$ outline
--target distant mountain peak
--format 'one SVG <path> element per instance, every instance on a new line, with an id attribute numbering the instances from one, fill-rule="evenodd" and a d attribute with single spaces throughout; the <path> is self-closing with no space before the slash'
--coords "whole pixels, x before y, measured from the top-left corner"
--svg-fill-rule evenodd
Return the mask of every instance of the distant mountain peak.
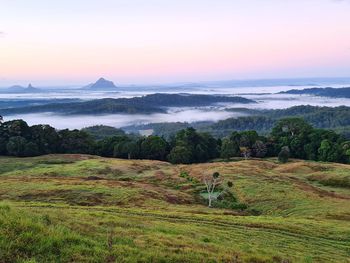
<path id="1" fill-rule="evenodd" d="M 32 86 L 30 83 L 27 87 L 24 87 L 19 85 L 15 85 L 8 88 L 2 91 L 2 92 L 9 93 L 29 93 L 40 92 L 41 90 Z"/>
<path id="2" fill-rule="evenodd" d="M 28 84 L 27 89 L 37 89 L 33 87 L 31 83 L 29 83 L 29 86 Z"/>
<path id="3" fill-rule="evenodd" d="M 106 78 L 101 77 L 96 81 L 99 82 L 104 82 L 109 80 L 104 79 Z"/>
<path id="4" fill-rule="evenodd" d="M 113 83 L 113 81 L 106 80 L 105 78 L 101 77 L 96 82 L 85 87 L 85 88 L 98 90 L 109 89 L 114 89 L 118 87 Z"/>

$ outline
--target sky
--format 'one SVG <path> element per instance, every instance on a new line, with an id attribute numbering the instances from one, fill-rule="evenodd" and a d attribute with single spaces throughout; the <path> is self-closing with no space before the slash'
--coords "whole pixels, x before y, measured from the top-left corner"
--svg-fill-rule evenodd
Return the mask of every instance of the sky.
<path id="1" fill-rule="evenodd" d="M 168 0 L 63 0 L 56 1 L 38 0 L 0 0 L 0 85 L 26 84 L 30 82 L 34 85 L 57 85 L 89 83 L 102 76 L 112 80 L 117 84 L 161 83 L 209 80 L 278 78 L 319 77 L 350 77 L 350 1 L 342 0 Z"/>

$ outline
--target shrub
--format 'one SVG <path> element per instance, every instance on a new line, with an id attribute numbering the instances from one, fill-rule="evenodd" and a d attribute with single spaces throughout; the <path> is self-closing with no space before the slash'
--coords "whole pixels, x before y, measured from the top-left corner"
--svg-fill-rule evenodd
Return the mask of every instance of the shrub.
<path id="1" fill-rule="evenodd" d="M 290 153 L 289 148 L 290 147 L 285 146 L 284 148 L 283 146 L 279 154 L 278 155 L 278 159 L 280 163 L 287 163 L 289 158 Z"/>

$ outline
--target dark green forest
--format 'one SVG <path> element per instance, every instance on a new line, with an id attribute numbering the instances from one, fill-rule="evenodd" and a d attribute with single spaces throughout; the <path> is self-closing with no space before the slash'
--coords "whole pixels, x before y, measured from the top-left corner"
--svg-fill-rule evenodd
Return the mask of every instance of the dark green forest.
<path id="1" fill-rule="evenodd" d="M 0 128 L 0 155 L 25 157 L 56 153 L 70 153 L 93 154 L 105 157 L 111 157 L 131 159 L 147 159 L 168 161 L 172 163 L 196 163 L 207 162 L 214 159 L 220 158 L 224 160 L 228 160 L 233 157 L 256 158 L 279 157 L 280 161 L 286 161 L 290 158 L 331 162 L 350 163 L 350 142 L 334 131 L 314 128 L 304 120 L 300 118 L 285 118 L 276 122 L 270 134 L 263 136 L 254 130 L 240 131 L 231 130 L 229 135 L 222 138 L 216 138 L 208 132 L 199 132 L 191 127 L 181 130 L 174 136 L 168 139 L 158 136 L 150 136 L 146 137 L 126 134 L 121 131 L 112 136 L 97 137 L 98 132 L 106 128 L 99 126 L 83 130 L 58 130 L 48 125 L 37 125 L 29 126 L 24 120 L 14 120 L 1 123 Z M 113 133 L 112 129 L 107 129 L 106 132 Z"/>

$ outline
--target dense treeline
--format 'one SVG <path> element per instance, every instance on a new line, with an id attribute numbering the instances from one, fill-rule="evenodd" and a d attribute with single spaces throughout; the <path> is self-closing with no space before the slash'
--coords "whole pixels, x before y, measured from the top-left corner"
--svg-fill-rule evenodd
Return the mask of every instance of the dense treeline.
<path id="1" fill-rule="evenodd" d="M 103 125 L 96 125 L 85 128 L 83 128 L 82 131 L 84 131 L 91 135 L 94 139 L 99 140 L 109 137 L 116 136 L 125 135 L 125 132 L 122 130 L 114 127 Z"/>
<path id="2" fill-rule="evenodd" d="M 207 121 L 204 121 L 200 122 L 191 123 L 187 122 L 173 122 L 153 123 L 137 125 L 134 125 L 122 127 L 122 131 L 123 130 L 129 133 L 134 133 L 138 134 L 143 131 L 148 130 L 152 130 L 152 134 L 155 135 L 163 137 L 167 139 L 169 139 L 175 135 L 179 131 L 187 128 L 192 127 L 198 130 L 201 130 L 201 128 L 205 128 L 212 124 L 213 124 L 213 122 Z"/>
<path id="3" fill-rule="evenodd" d="M 350 107 L 343 106 L 335 107 L 324 107 L 305 105 L 297 106 L 285 109 L 267 111 L 268 116 L 272 118 L 277 119 L 288 117 L 302 117 L 309 123 L 315 127 L 320 128 L 333 128 L 349 126 L 350 124 Z"/>
<path id="4" fill-rule="evenodd" d="M 269 132 L 275 124 L 276 120 L 270 117 L 266 116 L 248 116 L 246 117 L 230 118 L 225 120 L 219 121 L 207 127 L 204 127 L 203 130 L 209 132 L 217 137 L 221 137 L 228 136 L 234 130 L 239 131 L 256 130 L 257 132 L 265 134 Z"/>
<path id="5" fill-rule="evenodd" d="M 335 107 L 322 107 L 306 105 L 296 106 L 285 109 L 269 110 L 264 110 L 251 112 L 254 116 L 241 117 L 237 118 L 231 118 L 217 122 L 203 129 L 218 137 L 227 136 L 233 130 L 243 131 L 246 130 L 254 130 L 266 134 L 270 132 L 279 119 L 290 117 L 298 117 L 302 118 L 307 122 L 317 128 L 332 129 L 350 126 L 350 107 L 343 106 Z"/>
<path id="6" fill-rule="evenodd" d="M 278 156 L 288 159 L 288 157 L 311 160 L 350 163 L 350 141 L 346 141 L 343 137 L 333 131 L 314 128 L 302 119 L 296 118 L 286 118 L 277 122 L 268 136 L 261 136 L 255 131 L 231 131 L 231 135 L 221 139 L 214 138 L 211 134 L 198 132 L 193 128 L 187 128 L 180 131 L 173 137 L 167 140 L 158 136 L 152 136 L 144 137 L 125 134 L 121 132 L 114 136 L 97 139 L 84 130 L 62 130 L 58 131 L 47 125 L 39 125 L 29 126 L 22 120 L 16 120 L 0 123 L 0 155 L 21 156 L 19 157 L 56 153 L 71 153 L 94 154 L 106 157 L 112 157 L 134 159 L 142 159 L 165 160 L 175 163 L 191 163 L 206 162 L 212 159 L 219 158 L 227 159 L 242 156 L 246 158 L 254 157 L 259 158 Z M 95 132 L 104 127 L 97 126 L 91 130 Z"/>
<path id="7" fill-rule="evenodd" d="M 30 127 L 22 120 L 15 120 L 6 122 L 0 124 L 0 155 L 8 155 L 24 157 L 25 156 L 33 156 L 54 153 L 91 153 L 94 149 L 94 141 L 90 135 L 85 132 L 77 130 L 66 130 L 57 131 L 52 127 L 48 125 L 35 125 Z"/>

